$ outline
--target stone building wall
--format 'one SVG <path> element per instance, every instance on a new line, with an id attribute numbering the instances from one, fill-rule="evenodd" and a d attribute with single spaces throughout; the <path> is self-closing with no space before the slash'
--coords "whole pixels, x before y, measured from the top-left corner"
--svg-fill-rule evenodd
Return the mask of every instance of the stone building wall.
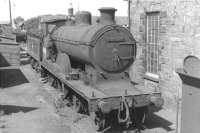
<path id="1" fill-rule="evenodd" d="M 144 80 L 145 72 L 145 36 L 145 22 L 146 12 L 159 11 L 160 13 L 160 22 L 159 45 L 159 79 L 158 83 L 156 83 L 161 90 L 163 95 L 165 99 L 165 107 L 171 106 L 175 106 L 179 93 L 181 97 L 181 81 L 175 69 L 183 66 L 183 59 L 188 55 L 194 55 L 200 58 L 200 0 L 131 0 L 131 31 L 135 38 L 137 42 L 138 49 L 137 58 L 131 70 L 132 74 L 131 76 L 133 81 L 147 85 L 147 83 L 155 83 L 148 80 Z"/>

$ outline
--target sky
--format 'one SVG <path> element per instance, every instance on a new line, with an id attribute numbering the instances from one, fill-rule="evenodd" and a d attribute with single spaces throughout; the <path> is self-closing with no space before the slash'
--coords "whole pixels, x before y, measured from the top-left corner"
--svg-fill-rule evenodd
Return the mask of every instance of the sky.
<path id="1" fill-rule="evenodd" d="M 67 14 L 67 10 L 70 5 L 71 2 L 72 4 L 75 12 L 79 10 L 91 11 L 92 15 L 98 16 L 100 14 L 99 13 L 98 9 L 102 7 L 115 7 L 117 10 L 116 15 L 119 16 L 127 16 L 127 8 L 128 10 L 127 4 L 128 6 L 127 1 L 121 0 L 11 0 L 12 10 L 12 17 L 15 18 L 19 16 L 23 17 L 25 19 L 44 14 Z M 0 22 L 9 21 L 9 11 L 8 6 L 9 0 L 0 0 Z"/>

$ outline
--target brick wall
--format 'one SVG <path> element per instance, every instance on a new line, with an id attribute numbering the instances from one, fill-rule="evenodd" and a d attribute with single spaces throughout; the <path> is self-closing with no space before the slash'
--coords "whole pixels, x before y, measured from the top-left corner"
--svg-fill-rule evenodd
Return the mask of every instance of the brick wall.
<path id="1" fill-rule="evenodd" d="M 175 106 L 176 100 L 179 92 L 181 93 L 181 81 L 178 75 L 175 71 L 176 68 L 181 67 L 183 63 L 183 59 L 188 55 L 194 55 L 200 57 L 200 1 L 198 0 L 131 0 L 131 31 L 138 43 L 137 45 L 138 47 L 137 59 L 131 69 L 132 74 L 131 75 L 133 81 L 144 84 L 146 82 L 143 78 L 145 74 L 145 22 L 145 13 L 153 11 L 160 11 L 160 16 L 161 20 L 160 24 L 159 45 L 159 70 L 160 68 L 159 77 L 159 81 L 158 85 L 161 90 L 163 95 L 165 99 L 165 107 L 171 106 Z"/>

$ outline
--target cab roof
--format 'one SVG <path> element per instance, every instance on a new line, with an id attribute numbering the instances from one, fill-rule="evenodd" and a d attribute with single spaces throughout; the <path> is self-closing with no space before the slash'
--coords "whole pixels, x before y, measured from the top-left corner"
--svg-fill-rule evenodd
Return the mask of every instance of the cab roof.
<path id="1" fill-rule="evenodd" d="M 41 23 L 49 23 L 47 24 L 52 23 L 58 22 L 65 21 L 67 20 L 67 16 L 61 15 L 57 15 L 53 16 L 49 16 L 42 18 L 41 19 Z"/>

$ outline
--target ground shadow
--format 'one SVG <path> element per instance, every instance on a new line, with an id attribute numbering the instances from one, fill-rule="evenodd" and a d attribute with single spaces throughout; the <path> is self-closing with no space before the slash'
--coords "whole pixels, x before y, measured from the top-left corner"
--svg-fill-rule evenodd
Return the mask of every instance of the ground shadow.
<path id="1" fill-rule="evenodd" d="M 163 108 L 157 108 L 154 106 L 150 106 L 149 110 L 150 110 L 149 118 L 145 121 L 145 124 L 148 129 L 158 128 L 162 128 L 166 130 L 166 131 L 170 131 L 175 130 L 169 127 L 173 124 L 173 123 L 155 114 L 155 112 L 157 112 Z"/>
<path id="2" fill-rule="evenodd" d="M 151 114 L 149 119 L 145 122 L 145 127 L 146 125 L 147 129 L 160 128 L 162 128 L 166 130 L 166 131 L 170 131 L 175 130 L 169 127 L 174 123 L 172 123 L 169 121 L 165 119 L 164 119 L 161 117 L 155 114 Z"/>
<path id="3" fill-rule="evenodd" d="M 20 69 L 0 69 L 0 88 L 5 88 L 14 86 L 22 84 L 27 83 L 29 82 L 22 72 L 21 71 Z"/>
<path id="4" fill-rule="evenodd" d="M 26 107 L 22 106 L 8 105 L 0 105 L 0 111 L 4 111 L 4 114 L 7 115 L 14 113 L 20 112 L 24 112 L 24 113 L 32 111 L 38 109 L 34 107 Z"/>
<path id="5" fill-rule="evenodd" d="M 149 130 L 147 129 L 161 128 L 167 131 L 167 132 L 175 130 L 175 129 L 170 128 L 170 124 L 171 125 L 173 124 L 167 120 L 166 120 L 161 117 L 154 114 L 152 114 L 150 119 L 148 119 L 145 123 L 145 127 L 146 127 L 145 131 L 146 129 Z M 105 133 L 122 133 L 125 131 L 123 130 L 130 131 L 134 130 L 136 129 L 132 127 L 127 129 L 126 130 L 125 126 L 121 125 L 117 125 L 113 127 L 106 131 Z"/>
<path id="6" fill-rule="evenodd" d="M 2 54 L 0 52 L 0 67 L 6 67 L 10 66 L 10 65 Z"/>

